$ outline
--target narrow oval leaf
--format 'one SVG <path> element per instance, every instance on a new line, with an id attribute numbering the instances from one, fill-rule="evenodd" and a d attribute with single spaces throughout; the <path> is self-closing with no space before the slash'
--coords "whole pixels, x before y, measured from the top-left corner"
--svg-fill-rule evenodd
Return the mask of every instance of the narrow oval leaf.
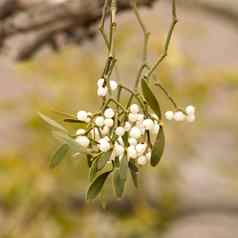
<path id="1" fill-rule="evenodd" d="M 56 139 L 65 144 L 68 144 L 72 150 L 76 151 L 77 152 L 85 152 L 85 148 L 83 147 L 79 144 L 72 138 L 68 135 L 60 131 L 53 131 L 53 135 Z"/>
<path id="2" fill-rule="evenodd" d="M 54 154 L 50 160 L 50 168 L 54 168 L 58 165 L 59 165 L 61 161 L 62 161 L 69 150 L 70 149 L 68 145 L 66 144 L 64 144 L 60 146 Z"/>
<path id="3" fill-rule="evenodd" d="M 67 129 L 66 129 L 60 124 L 54 120 L 48 117 L 41 113 L 38 113 L 42 120 L 43 120 L 51 126 L 62 131 L 67 132 Z"/>
<path id="4" fill-rule="evenodd" d="M 136 165 L 130 161 L 129 163 L 129 167 L 133 183 L 136 188 L 138 188 L 138 177 L 139 171 Z"/>
<path id="5" fill-rule="evenodd" d="M 126 156 L 123 156 L 123 157 L 120 162 L 120 175 L 121 179 L 125 180 L 127 178 L 128 168 L 128 161 Z"/>
<path id="6" fill-rule="evenodd" d="M 164 131 L 163 127 L 161 127 L 158 134 L 154 145 L 153 146 L 151 160 L 151 164 L 152 166 L 156 166 L 159 162 L 163 154 L 164 149 L 165 145 L 165 138 Z"/>
<path id="7" fill-rule="evenodd" d="M 91 180 L 92 182 L 95 177 L 97 173 L 97 161 L 95 160 L 92 164 L 90 168 L 89 175 L 90 182 Z"/>
<path id="8" fill-rule="evenodd" d="M 106 172 L 100 175 L 96 178 L 94 180 L 89 187 L 87 194 L 87 200 L 94 200 L 99 194 L 100 193 L 107 178 L 112 171 L 107 171 L 109 172 Z"/>
<path id="9" fill-rule="evenodd" d="M 160 106 L 155 96 L 148 83 L 145 79 L 144 80 L 143 78 L 141 83 L 143 95 L 151 108 L 156 114 L 159 118 L 160 120 L 161 118 L 161 111 Z"/>
<path id="10" fill-rule="evenodd" d="M 121 179 L 120 175 L 120 171 L 119 169 L 115 169 L 113 175 L 113 185 L 115 193 L 118 198 L 121 198 L 123 195 L 124 190 L 126 181 L 125 179 Z"/>
<path id="11" fill-rule="evenodd" d="M 109 151 L 104 153 L 98 158 L 96 164 L 97 162 L 97 171 L 98 171 L 104 168 L 107 163 L 108 162 L 111 155 L 111 151 Z"/>

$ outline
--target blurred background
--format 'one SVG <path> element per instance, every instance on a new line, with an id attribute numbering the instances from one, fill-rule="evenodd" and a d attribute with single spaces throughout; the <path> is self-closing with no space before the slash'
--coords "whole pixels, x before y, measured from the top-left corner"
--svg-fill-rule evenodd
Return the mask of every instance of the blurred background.
<path id="1" fill-rule="evenodd" d="M 19 49 L 29 46 L 36 37 L 33 32 L 29 37 L 24 33 L 4 39 L 0 60 L 0 238 L 70 238 L 83 237 L 138 238 L 142 237 L 153 238 L 207 237 L 231 238 L 238 237 L 238 89 L 238 5 L 236 1 L 229 0 L 196 0 L 192 1 L 179 1 L 178 14 L 179 20 L 167 59 L 155 74 L 182 108 L 191 103 L 197 107 L 197 122 L 192 124 L 184 123 L 166 122 L 166 150 L 159 167 L 142 169 L 140 176 L 140 188 L 135 190 L 130 181 L 127 186 L 126 196 L 120 201 L 116 200 L 110 188 L 110 183 L 106 188 L 101 202 L 85 203 L 85 195 L 88 184 L 88 171 L 85 161 L 69 157 L 55 170 L 48 169 L 48 159 L 58 144 L 52 136 L 48 127 L 39 118 L 36 112 L 40 111 L 59 120 L 63 119 L 51 113 L 55 110 L 75 113 L 79 110 L 95 111 L 99 103 L 96 94 L 96 82 L 103 68 L 106 53 L 102 38 L 98 35 L 87 37 L 84 41 L 72 42 L 59 35 L 60 49 L 54 51 L 47 45 L 37 50 L 37 53 L 28 57 L 18 57 Z M 131 11 L 121 13 L 118 19 L 117 52 L 119 74 L 120 80 L 129 86 L 133 85 L 141 57 L 143 38 L 139 27 Z M 155 2 L 152 8 L 142 8 L 141 13 L 149 31 L 152 33 L 149 46 L 151 63 L 161 52 L 170 21 L 170 5 L 168 1 L 163 0 Z M 2 17 L 0 8 L 0 29 L 6 29 L 5 20 L 17 16 L 24 22 L 24 13 L 21 8 L 6 17 Z M 157 92 L 163 111 L 168 110 L 171 106 L 158 89 Z M 44 5 L 43 1 L 20 1 L 33 7 L 40 4 Z M 12 0 L 0 1 L 0 5 L 6 3 Z M 15 28 L 10 25 L 9 32 L 13 32 Z M 13 4 L 7 9 L 11 13 Z M 62 0 L 51 4 L 61 4 Z M 106 202 L 106 208 L 101 204 Z"/>

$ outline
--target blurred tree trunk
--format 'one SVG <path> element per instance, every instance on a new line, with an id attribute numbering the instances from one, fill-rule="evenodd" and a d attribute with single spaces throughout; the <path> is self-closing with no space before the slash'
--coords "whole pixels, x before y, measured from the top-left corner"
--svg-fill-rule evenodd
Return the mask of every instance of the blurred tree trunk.
<path id="1" fill-rule="evenodd" d="M 61 40 L 73 42 L 78 44 L 85 40 L 95 37 L 97 33 L 97 24 L 100 18 L 104 0 L 19 0 L 0 0 L 0 48 L 4 48 L 10 39 L 19 35 L 30 36 L 30 38 L 24 38 L 17 53 L 17 60 L 25 60 L 30 58 L 36 54 L 43 46 L 48 45 L 54 50 L 58 50 L 61 46 Z M 237 25 L 238 19 L 238 13 L 231 7 L 226 7 L 226 5 L 217 4 L 213 1 L 195 0 L 178 0 L 178 3 L 191 9 L 201 9 L 206 11 L 213 15 L 217 15 L 226 19 Z M 129 10 L 131 9 L 130 0 L 118 0 L 118 13 Z M 137 0 L 139 6 L 152 7 L 154 3 L 160 0 Z M 169 2 L 168 0 L 162 0 Z"/>

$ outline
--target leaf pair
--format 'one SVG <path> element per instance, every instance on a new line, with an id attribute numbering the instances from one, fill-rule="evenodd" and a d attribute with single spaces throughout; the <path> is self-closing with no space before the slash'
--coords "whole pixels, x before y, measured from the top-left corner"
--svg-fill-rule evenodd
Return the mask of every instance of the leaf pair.
<path id="1" fill-rule="evenodd" d="M 67 153 L 70 149 L 70 147 L 66 144 L 64 144 L 60 146 L 51 158 L 50 161 L 50 168 L 52 168 L 52 169 L 59 165 L 65 157 Z"/>

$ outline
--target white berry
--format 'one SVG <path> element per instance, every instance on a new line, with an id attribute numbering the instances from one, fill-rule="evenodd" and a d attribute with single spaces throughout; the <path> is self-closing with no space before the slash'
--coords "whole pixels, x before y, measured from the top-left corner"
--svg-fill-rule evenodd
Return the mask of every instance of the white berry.
<path id="1" fill-rule="evenodd" d="M 172 111 L 167 111 L 165 114 L 165 118 L 168 120 L 173 120 L 174 116 L 174 112 Z"/>
<path id="2" fill-rule="evenodd" d="M 97 118 L 96 116 L 95 123 L 98 127 L 102 127 L 104 124 L 104 117 L 100 116 L 98 116 Z"/>
<path id="3" fill-rule="evenodd" d="M 136 147 L 137 154 L 140 156 L 141 155 L 145 152 L 147 145 L 145 144 L 137 144 Z"/>
<path id="4" fill-rule="evenodd" d="M 143 125 L 146 130 L 153 130 L 154 128 L 154 124 L 153 120 L 149 119 L 145 119 L 143 122 Z"/>
<path id="5" fill-rule="evenodd" d="M 108 134 L 110 130 L 110 128 L 106 126 L 104 126 L 102 130 L 102 135 L 104 136 L 108 135 Z"/>
<path id="6" fill-rule="evenodd" d="M 115 131 L 116 135 L 120 137 L 124 135 L 125 133 L 125 129 L 122 127 L 117 127 Z"/>
<path id="7" fill-rule="evenodd" d="M 113 119 L 109 118 L 107 118 L 107 120 L 106 118 L 104 122 L 106 126 L 110 128 L 113 127 L 114 123 Z"/>
<path id="8" fill-rule="evenodd" d="M 195 115 L 193 114 L 189 114 L 186 118 L 188 122 L 194 122 L 196 119 Z"/>
<path id="9" fill-rule="evenodd" d="M 100 78 L 97 82 L 97 86 L 100 88 L 101 87 L 103 87 L 105 79 L 104 81 L 104 78 Z"/>
<path id="10" fill-rule="evenodd" d="M 116 90 L 118 86 L 118 83 L 116 81 L 112 80 L 110 80 L 110 87 L 112 91 Z"/>
<path id="11" fill-rule="evenodd" d="M 107 91 L 108 91 L 107 87 L 99 87 L 97 91 L 97 95 L 101 97 L 105 97 L 107 95 Z"/>
<path id="12" fill-rule="evenodd" d="M 89 146 L 90 142 L 91 141 L 87 138 L 89 137 L 83 136 L 79 136 L 76 138 L 76 142 L 80 144 L 82 146 L 86 148 Z"/>
<path id="13" fill-rule="evenodd" d="M 131 136 L 128 140 L 128 142 L 131 146 L 132 145 L 136 146 L 137 144 L 137 140 L 135 138 L 131 138 Z"/>
<path id="14" fill-rule="evenodd" d="M 88 117 L 88 113 L 85 111 L 79 111 L 77 114 L 77 119 L 81 121 L 85 121 L 84 122 L 86 121 Z"/>
<path id="15" fill-rule="evenodd" d="M 191 105 L 187 106 L 185 110 L 187 114 L 194 114 L 195 112 L 195 107 Z"/>
<path id="16" fill-rule="evenodd" d="M 107 152 L 110 148 L 110 143 L 109 143 L 107 138 L 103 138 L 99 140 L 99 145 L 98 146 L 100 150 L 100 151 L 105 152 Z"/>
<path id="17" fill-rule="evenodd" d="M 175 112 L 174 117 L 175 121 L 184 121 L 186 117 L 184 113 L 180 111 L 176 111 L 178 112 Z"/>
<path id="18" fill-rule="evenodd" d="M 126 122 L 124 127 L 125 131 L 129 131 L 131 128 L 131 124 L 128 122 Z"/>
<path id="19" fill-rule="evenodd" d="M 130 158 L 135 159 L 137 156 L 137 154 L 135 146 L 129 146 L 127 150 L 128 156 Z"/>
<path id="20" fill-rule="evenodd" d="M 86 131 L 85 129 L 79 129 L 76 131 L 76 135 L 80 136 L 78 135 L 84 135 Z"/>
<path id="21" fill-rule="evenodd" d="M 117 143 L 115 145 L 115 155 L 118 156 L 122 156 L 123 155 L 125 150 L 123 146 Z"/>
<path id="22" fill-rule="evenodd" d="M 140 156 L 137 161 L 139 165 L 143 165 L 141 166 L 146 165 L 147 161 L 147 160 L 146 156 Z"/>
<path id="23" fill-rule="evenodd" d="M 130 131 L 130 137 L 137 139 L 139 139 L 140 138 L 142 134 L 140 129 L 136 127 L 133 127 Z"/>
<path id="24" fill-rule="evenodd" d="M 107 118 L 113 118 L 115 114 L 112 108 L 107 108 L 104 112 L 104 116 Z"/>
<path id="25" fill-rule="evenodd" d="M 132 121 L 132 123 L 137 121 L 137 114 L 131 113 L 129 113 L 128 118 L 131 123 Z"/>
<path id="26" fill-rule="evenodd" d="M 130 107 L 130 111 L 134 114 L 135 114 L 139 113 L 139 109 L 140 110 L 138 105 L 136 104 L 132 104 Z"/>

